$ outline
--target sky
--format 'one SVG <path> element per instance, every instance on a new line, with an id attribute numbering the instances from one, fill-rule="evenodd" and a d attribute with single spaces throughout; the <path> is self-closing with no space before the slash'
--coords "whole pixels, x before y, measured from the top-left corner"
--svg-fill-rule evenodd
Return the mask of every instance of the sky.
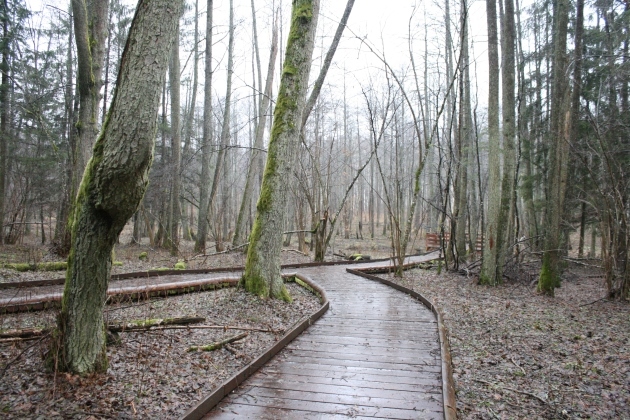
<path id="1" fill-rule="evenodd" d="M 409 31 L 411 27 L 416 65 L 423 65 L 426 32 L 430 66 L 443 74 L 444 50 L 444 21 L 443 2 L 408 0 L 356 0 L 344 35 L 327 78 L 329 92 L 340 92 L 345 86 L 347 101 L 361 101 L 361 88 L 371 80 L 377 82 L 383 79 L 382 64 L 358 38 L 371 45 L 379 54 L 383 54 L 391 67 L 398 71 L 409 72 Z M 252 74 L 252 44 L 251 5 L 250 0 L 234 0 L 236 25 L 235 84 L 235 96 L 244 98 L 251 94 Z M 477 75 L 476 85 L 480 104 L 486 103 L 487 68 L 485 0 L 470 0 L 469 9 L 472 49 L 473 73 Z M 227 32 L 229 0 L 214 0 L 215 45 L 213 55 L 216 67 L 213 81 L 217 97 L 225 95 Z M 271 34 L 272 11 L 277 4 L 282 3 L 283 27 L 282 32 L 285 39 L 288 32 L 291 0 L 255 0 L 261 56 L 263 80 L 266 72 Z M 315 78 L 319 70 L 319 64 L 329 45 L 346 4 L 345 0 L 321 0 L 320 16 L 318 24 L 318 36 L 311 79 Z M 31 10 L 46 10 L 50 14 L 57 6 L 66 11 L 68 6 L 60 6 L 60 0 L 25 0 Z M 202 14 L 200 32 L 204 32 L 206 1 L 199 0 L 199 9 Z M 183 63 L 190 54 L 190 42 L 180 54 Z M 183 66 L 183 72 L 190 74 L 192 62 L 188 61 L 188 66 Z M 460 6 L 453 1 L 450 11 L 455 14 Z M 455 16 L 452 28 L 455 39 L 458 22 Z M 199 63 L 201 75 L 203 71 L 203 59 Z M 126 0 L 127 4 L 134 5 L 135 0 Z"/>

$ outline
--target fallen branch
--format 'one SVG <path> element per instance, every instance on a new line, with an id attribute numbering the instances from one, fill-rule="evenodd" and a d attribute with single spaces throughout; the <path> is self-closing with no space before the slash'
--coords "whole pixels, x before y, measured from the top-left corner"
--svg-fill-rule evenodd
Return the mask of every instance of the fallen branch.
<path id="1" fill-rule="evenodd" d="M 170 325 L 186 325 L 204 322 L 207 318 L 199 317 L 183 317 L 179 318 L 151 319 L 116 325 L 108 325 L 108 330 L 113 333 L 117 333 L 127 331 L 138 331 L 155 329 L 155 327 L 160 327 Z"/>
<path id="2" fill-rule="evenodd" d="M 17 329 L 0 332 L 0 339 L 25 339 L 35 337 L 39 337 L 49 332 L 49 329 L 37 328 L 31 328 L 27 329 Z M 5 340 L 0 340 L 0 342 L 5 342 Z"/>
<path id="3" fill-rule="evenodd" d="M 309 255 L 305 253 L 296 249 L 283 249 L 280 251 L 285 252 L 294 252 L 304 256 L 308 256 Z"/>
<path id="4" fill-rule="evenodd" d="M 258 328 L 241 327 L 221 326 L 215 325 L 207 326 L 201 325 L 199 326 L 188 326 L 156 327 L 149 330 L 150 331 L 175 330 L 205 329 L 233 330 L 245 331 L 258 332 L 270 333 L 277 334 L 283 330 L 264 329 Z M 125 332 L 124 330 L 120 332 Z M 137 330 L 133 332 L 138 332 Z"/>
<path id="5" fill-rule="evenodd" d="M 227 344 L 237 341 L 246 337 L 249 334 L 245 332 L 232 337 L 229 337 L 223 340 L 204 346 L 192 346 L 188 348 L 187 352 L 200 351 L 213 351 L 221 348 Z"/>
<path id="6" fill-rule="evenodd" d="M 476 379 L 474 379 L 474 381 L 485 384 L 489 386 L 507 390 L 517 393 L 525 395 L 531 397 L 540 401 L 544 404 L 548 404 L 548 402 L 544 399 L 532 393 L 527 392 L 508 387 L 501 387 L 484 380 Z"/>
<path id="7" fill-rule="evenodd" d="M 574 263 L 578 265 L 595 268 L 601 269 L 604 267 L 597 265 L 589 264 L 582 262 L 577 259 L 573 258 L 566 257 L 562 258 L 566 261 Z"/>
<path id="8" fill-rule="evenodd" d="M 20 337 L 6 338 L 0 339 L 0 344 L 8 343 L 21 342 L 35 340 L 41 337 L 39 336 L 34 336 L 32 337 L 23 337 L 25 338 Z"/>
<path id="9" fill-rule="evenodd" d="M 594 301 L 580 305 L 578 306 L 581 307 L 588 306 L 599 302 L 608 299 L 605 297 L 598 299 Z"/>
<path id="10" fill-rule="evenodd" d="M 231 326 L 211 325 L 202 325 L 190 326 L 189 324 L 206 321 L 202 318 L 188 317 L 190 318 L 177 318 L 139 321 L 146 324 L 131 323 L 123 324 L 115 324 L 107 326 L 108 331 L 115 334 L 125 332 L 161 331 L 166 330 L 182 330 L 199 329 L 230 330 L 258 332 L 277 334 L 282 333 L 284 330 L 279 330 L 259 328 Z M 8 330 L 0 333 L 0 344 L 5 343 L 34 340 L 51 332 L 51 328 L 41 329 L 32 329 L 12 330 Z"/>
<path id="11" fill-rule="evenodd" d="M 199 258 L 205 258 L 218 255 L 230 253 L 239 249 L 247 247 L 249 244 L 249 242 L 246 243 L 235 247 L 231 247 L 224 251 L 217 252 L 209 254 L 204 254 L 206 253 L 196 255 L 191 257 L 189 260 L 193 260 Z"/>

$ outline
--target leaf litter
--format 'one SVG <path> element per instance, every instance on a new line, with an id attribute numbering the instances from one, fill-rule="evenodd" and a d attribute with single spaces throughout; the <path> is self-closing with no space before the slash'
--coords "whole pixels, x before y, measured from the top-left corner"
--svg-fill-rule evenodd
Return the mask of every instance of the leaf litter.
<path id="1" fill-rule="evenodd" d="M 605 299 L 606 290 L 601 277 L 578 267 L 565 272 L 562 285 L 553 298 L 538 294 L 532 282 L 509 281 L 498 287 L 480 286 L 471 278 L 452 273 L 438 275 L 435 271 L 417 270 L 406 272 L 403 279 L 392 276 L 387 278 L 421 293 L 441 309 L 449 334 L 459 419 L 560 419 L 565 418 L 630 419 L 630 304 Z"/>
<path id="2" fill-rule="evenodd" d="M 121 343 L 108 346 L 109 367 L 106 373 L 84 377 L 61 373 L 54 374 L 46 371 L 44 364 L 45 355 L 49 345 L 48 338 L 0 345 L 0 410 L 4 419 L 27 419 L 176 418 L 220 384 L 245 366 L 279 339 L 283 332 L 304 316 L 316 311 L 320 306 L 317 296 L 292 282 L 286 285 L 294 300 L 290 304 L 279 300 L 261 299 L 237 287 L 135 303 L 121 303 L 105 307 L 106 323 L 116 323 L 155 318 L 166 318 L 188 316 L 202 316 L 207 318 L 205 324 L 267 330 L 271 332 L 248 331 L 248 336 L 221 349 L 210 352 L 186 352 L 191 345 L 206 345 L 237 334 L 239 330 L 193 329 L 162 330 L 121 333 Z M 58 311 L 47 311 L 0 315 L 0 328 L 52 327 Z"/>

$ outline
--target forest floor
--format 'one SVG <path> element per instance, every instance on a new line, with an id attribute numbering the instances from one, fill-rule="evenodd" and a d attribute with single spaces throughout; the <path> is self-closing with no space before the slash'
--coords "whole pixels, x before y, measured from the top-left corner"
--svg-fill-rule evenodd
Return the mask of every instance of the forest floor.
<path id="1" fill-rule="evenodd" d="M 617 419 L 630 419 L 630 304 L 605 299 L 606 291 L 601 273 L 594 269 L 571 264 L 564 273 L 562 284 L 553 298 L 538 294 L 532 280 L 536 278 L 535 264 L 521 281 L 509 280 L 499 287 L 479 286 L 474 278 L 452 273 L 437 274 L 436 270 L 411 270 L 401 278 L 387 277 L 419 292 L 441 309 L 449 335 L 456 390 L 458 417 L 465 419 L 560 419 L 564 418 Z"/>
<path id="2" fill-rule="evenodd" d="M 413 270 L 397 281 L 420 292 L 441 308 L 449 333 L 457 395 L 459 417 L 465 419 L 603 418 L 630 419 L 630 305 L 605 299 L 605 287 L 598 269 L 571 265 L 564 273 L 562 286 L 553 298 L 539 295 L 535 289 L 536 267 L 535 263 L 521 277 L 494 288 L 477 285 L 474 278 L 435 270 Z M 48 345 L 45 340 L 6 344 L 0 342 L 0 413 L 7 418 L 59 418 L 82 419 L 119 418 L 175 418 L 276 341 L 282 332 L 305 314 L 320 306 L 315 296 L 293 284 L 288 284 L 295 301 L 291 304 L 261 300 L 233 288 L 137 303 L 107 306 L 106 315 L 109 322 L 180 316 L 205 316 L 207 324 L 237 326 L 270 332 L 249 331 L 248 337 L 223 349 L 212 352 L 186 352 L 190 345 L 206 344 L 237 334 L 238 330 L 172 330 L 121 334 L 123 343 L 108 347 L 110 365 L 107 373 L 83 378 L 71 375 L 47 373 L 43 361 Z M 241 252 L 203 256 L 192 253 L 192 243 L 184 243 L 182 254 L 174 258 L 165 251 L 150 248 L 147 244 L 117 246 L 115 259 L 123 264 L 113 268 L 114 273 L 131 272 L 172 266 L 183 259 L 188 268 L 243 266 L 246 260 Z M 334 252 L 344 254 L 361 253 L 376 258 L 389 257 L 390 249 L 387 239 L 366 240 L 336 239 L 332 245 Z M 20 245 L 0 247 L 0 262 L 40 262 L 54 259 L 46 248 L 33 242 Z M 0 329 L 55 325 L 56 310 L 0 316 Z M 0 267 L 0 282 L 63 277 L 63 272 L 18 272 Z M 282 254 L 284 263 L 309 262 L 311 258 L 289 247 Z M 147 260 L 138 259 L 141 252 L 147 252 Z"/>
<path id="3" fill-rule="evenodd" d="M 206 317 L 204 325 L 237 327 L 241 329 L 185 329 L 120 333 L 121 343 L 108 346 L 109 367 L 107 373 L 81 377 L 73 375 L 50 373 L 45 366 L 46 353 L 50 345 L 49 338 L 13 343 L 0 343 L 0 417 L 15 419 L 69 419 L 146 418 L 159 419 L 176 418 L 276 342 L 284 332 L 304 316 L 312 313 L 321 307 L 318 298 L 307 290 L 291 282 L 287 286 L 293 299 L 292 303 L 260 299 L 237 288 L 230 288 L 133 303 L 109 304 L 105 310 L 106 323 L 125 323 L 138 320 L 179 317 Z M 172 257 L 168 252 L 142 245 L 117 245 L 115 259 L 123 264 L 112 268 L 114 273 L 143 271 L 163 267 L 172 267 L 180 260 L 186 260 L 187 268 L 206 268 L 243 266 L 245 262 L 243 253 L 236 252 L 205 257 L 192 254 L 192 243 L 184 243 L 182 256 Z M 37 312 L 0 315 L 0 329 L 54 327 L 58 309 Z M 0 262 L 22 262 L 37 263 L 56 259 L 43 246 L 27 243 L 20 245 L 0 247 Z M 0 268 L 0 282 L 38 280 L 64 277 L 64 271 L 48 272 L 33 271 L 23 272 Z M 238 334 L 247 331 L 248 336 L 221 349 L 209 352 L 187 352 L 190 346 L 206 345 Z M 282 255 L 284 263 L 309 262 L 310 258 L 287 249 Z M 138 259 L 141 252 L 147 252 L 147 260 Z"/>

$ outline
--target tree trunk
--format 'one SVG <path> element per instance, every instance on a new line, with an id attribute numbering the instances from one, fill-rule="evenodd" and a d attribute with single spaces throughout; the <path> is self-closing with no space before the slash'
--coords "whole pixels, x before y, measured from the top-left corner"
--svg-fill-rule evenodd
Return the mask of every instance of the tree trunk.
<path id="1" fill-rule="evenodd" d="M 515 83 L 516 77 L 516 33 L 514 0 L 504 0 L 505 6 L 505 14 L 502 32 L 502 85 L 503 145 L 503 172 L 501 192 L 500 228 L 501 236 L 497 236 L 497 251 L 499 255 L 499 275 L 503 275 L 503 266 L 507 257 L 512 255 L 512 245 L 514 241 L 514 219 L 516 202 L 514 192 L 514 184 L 517 163 L 515 139 L 516 135 L 516 111 L 515 93 L 516 87 Z"/>
<path id="2" fill-rule="evenodd" d="M 171 98 L 171 155 L 170 164 L 171 166 L 169 208 L 167 223 L 166 245 L 172 255 L 177 255 L 179 246 L 180 197 L 181 173 L 181 144 L 180 109 L 180 73 L 179 50 L 179 24 L 170 59 L 169 72 L 169 79 Z"/>
<path id="3" fill-rule="evenodd" d="M 183 159 L 190 159 L 190 151 L 196 107 L 197 97 L 198 75 L 198 65 L 199 55 L 198 51 L 199 37 L 199 13 L 198 6 L 199 0 L 195 0 L 195 17 L 193 43 L 193 70 L 192 91 L 189 109 L 185 120 L 184 137 L 184 142 Z M 192 239 L 190 224 L 192 219 L 188 215 L 189 204 L 183 197 L 180 200 L 180 205 L 182 220 L 183 239 L 189 241 Z"/>
<path id="4" fill-rule="evenodd" d="M 200 185 L 200 195 L 198 219 L 198 230 L 197 237 L 194 248 L 196 252 L 205 252 L 208 227 L 208 200 L 210 176 L 210 161 L 211 153 L 210 149 L 212 142 L 213 133 L 212 120 L 212 21 L 213 13 L 213 0 L 208 0 L 207 5 L 206 35 L 205 58 L 204 110 L 203 125 L 202 154 Z"/>
<path id="5" fill-rule="evenodd" d="M 65 183 L 61 200 L 58 210 L 53 242 L 55 253 L 62 255 L 66 255 L 70 249 L 71 239 L 70 231 L 67 227 L 69 214 L 73 199 L 72 192 L 73 171 L 72 168 L 72 152 L 70 151 L 67 157 L 65 172 Z M 68 46 L 65 71 L 64 118 L 64 123 L 63 135 L 69 146 L 70 149 L 74 143 L 74 137 L 75 133 L 74 124 L 74 120 L 75 116 L 74 111 L 73 74 L 73 49 L 72 42 L 74 35 L 72 22 L 68 22 Z M 0 172 L 4 169 L 4 165 L 0 163 Z"/>
<path id="6" fill-rule="evenodd" d="M 554 87 L 551 108 L 551 138 L 549 146 L 549 168 L 547 202 L 545 221 L 545 233 L 543 261 L 538 283 L 538 290 L 553 297 L 555 289 L 560 283 L 560 242 L 561 228 L 560 224 L 563 210 L 564 194 L 566 187 L 566 167 L 568 160 L 568 147 L 570 130 L 567 126 L 568 96 L 568 84 L 566 80 L 567 58 L 566 50 L 569 7 L 568 0 L 554 0 L 554 20 L 555 26 L 553 68 Z"/>
<path id="7" fill-rule="evenodd" d="M 94 147 L 94 153 L 86 169 L 77 199 L 72 227 L 72 248 L 70 254 L 61 311 L 58 321 L 58 333 L 56 343 L 60 348 L 50 354 L 58 357 L 57 366 L 60 370 L 83 374 L 106 370 L 105 335 L 102 310 L 107 296 L 107 288 L 111 267 L 111 253 L 118 236 L 129 218 L 133 215 L 146 189 L 155 136 L 161 87 L 165 78 L 169 55 L 176 35 L 178 19 L 183 7 L 183 1 L 161 0 L 141 0 L 138 4 L 121 62 L 115 93 L 105 126 Z"/>
<path id="8" fill-rule="evenodd" d="M 3 33 L 1 70 L 2 74 L 0 89 L 0 181 L 0 245 L 5 243 L 4 215 L 5 209 L 5 194 L 8 142 L 9 134 L 9 105 L 8 101 L 9 95 L 9 58 L 10 54 L 8 38 L 9 38 L 9 8 L 6 0 L 1 3 L 2 7 L 2 19 Z"/>
<path id="9" fill-rule="evenodd" d="M 286 206 L 287 179 L 294 163 L 294 155 L 299 141 L 314 42 L 314 38 L 319 9 L 319 0 L 294 0 L 293 5 L 291 27 L 287 45 L 279 92 L 277 101 L 261 191 L 257 206 L 257 212 L 249 243 L 245 272 L 242 280 L 247 290 L 261 296 L 270 296 L 275 298 L 290 299 L 280 275 L 280 256 L 282 241 L 283 223 Z"/>
<path id="10" fill-rule="evenodd" d="M 246 220 L 250 209 L 254 186 L 259 170 L 258 160 L 262 158 L 262 152 L 261 150 L 264 146 L 264 133 L 266 125 L 267 115 L 271 98 L 275 69 L 275 65 L 278 49 L 278 35 L 277 24 L 275 21 L 272 31 L 272 42 L 269 62 L 264 94 L 259 103 L 259 107 L 256 124 L 254 146 L 251 156 L 251 160 L 248 169 L 246 181 L 234 235 L 233 242 L 233 246 L 238 246 L 246 242 Z M 258 46 L 256 32 L 254 32 L 255 36 L 255 47 L 258 51 Z M 258 67 L 260 67 L 260 62 L 258 59 Z M 255 15 L 254 10 L 251 11 Z"/>
<path id="11" fill-rule="evenodd" d="M 483 248 L 483 260 L 480 275 L 480 283 L 485 284 L 495 285 L 501 282 L 501 276 L 502 270 L 498 244 L 499 238 L 502 233 L 499 221 L 501 206 L 501 173 L 500 169 L 501 155 L 501 149 L 499 127 L 499 72 L 496 0 L 486 0 L 487 12 L 488 41 L 489 75 L 488 121 L 489 163 L 488 175 L 489 179 L 488 184 L 489 197 L 488 214 Z"/>
<path id="12" fill-rule="evenodd" d="M 230 123 L 231 101 L 233 62 L 234 29 L 233 18 L 233 0 L 230 0 L 229 36 L 228 53 L 227 83 L 222 128 L 219 149 L 212 185 L 208 199 L 208 213 L 212 213 L 213 209 L 213 205 L 218 189 L 222 174 L 230 139 Z M 221 246 L 222 238 L 216 241 L 217 245 Z M 219 234 L 219 228 L 215 231 Z"/>
<path id="13" fill-rule="evenodd" d="M 108 29 L 108 16 L 109 0 L 71 0 L 73 16 L 77 56 L 77 89 L 79 96 L 79 109 L 78 120 L 75 126 L 77 131 L 73 148 L 73 180 L 71 194 L 71 199 L 75 200 L 80 187 L 80 183 L 98 133 L 100 91 L 102 86 L 102 73 Z"/>

